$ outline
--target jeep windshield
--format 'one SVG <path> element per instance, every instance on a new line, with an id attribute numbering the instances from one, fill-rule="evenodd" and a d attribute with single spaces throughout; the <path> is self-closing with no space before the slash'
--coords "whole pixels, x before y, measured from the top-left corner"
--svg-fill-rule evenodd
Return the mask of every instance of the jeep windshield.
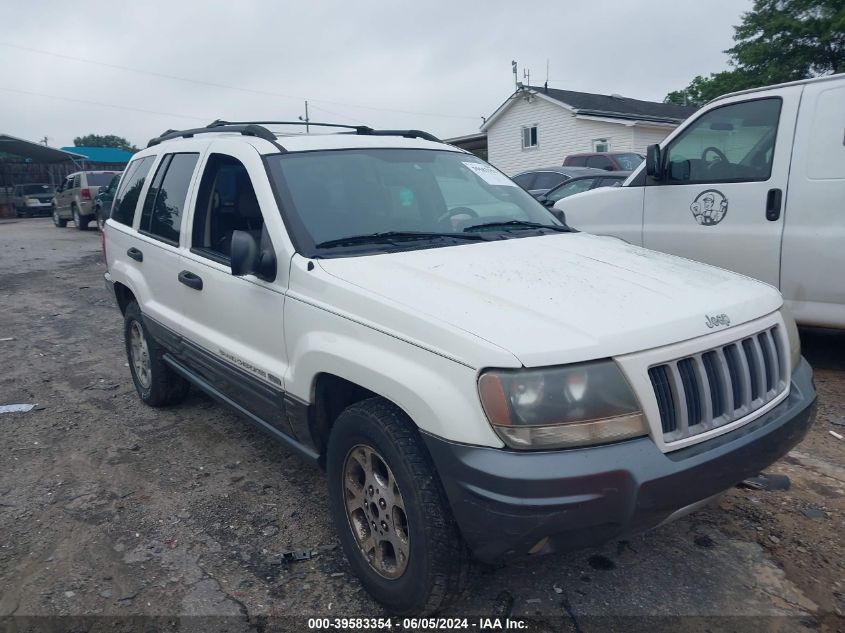
<path id="1" fill-rule="evenodd" d="M 340 257 L 361 254 L 451 246 L 498 239 L 514 239 L 555 233 L 569 230 L 530 195 L 498 171 L 474 156 L 458 152 L 418 149 L 351 149 L 283 154 L 267 157 L 268 167 L 298 251 L 309 257 Z"/>

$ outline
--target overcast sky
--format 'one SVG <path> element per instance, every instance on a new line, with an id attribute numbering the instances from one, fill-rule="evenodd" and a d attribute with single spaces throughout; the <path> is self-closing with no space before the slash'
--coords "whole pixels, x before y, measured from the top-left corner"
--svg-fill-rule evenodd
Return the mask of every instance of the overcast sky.
<path id="1" fill-rule="evenodd" d="M 660 101 L 668 91 L 684 87 L 693 76 L 725 69 L 727 57 L 721 52 L 732 45 L 733 26 L 750 6 L 750 0 L 604 0 L 599 2 L 487 0 L 299 1 L 241 0 L 224 4 L 186 0 L 119 2 L 58 2 L 32 0 L 5 4 L 0 50 L 3 71 L 0 86 L 0 132 L 32 140 L 48 137 L 50 146 L 72 145 L 73 137 L 90 133 L 122 135 L 140 147 L 165 129 L 204 125 L 215 119 L 291 119 L 304 114 L 303 100 L 308 98 L 312 120 L 424 129 L 445 138 L 474 132 L 514 89 L 511 59 L 530 72 L 533 85 L 544 82 L 548 58 L 550 87 Z"/>

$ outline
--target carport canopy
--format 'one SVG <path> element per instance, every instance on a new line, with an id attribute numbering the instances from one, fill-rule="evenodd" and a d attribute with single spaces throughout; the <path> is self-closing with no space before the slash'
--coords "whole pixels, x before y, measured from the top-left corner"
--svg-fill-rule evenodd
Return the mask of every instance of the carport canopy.
<path id="1" fill-rule="evenodd" d="M 33 163 L 47 164 L 52 163 L 61 163 L 67 161 L 85 160 L 85 156 L 17 138 L 6 134 L 0 134 L 0 161 L 6 159 L 9 155 L 27 160 Z"/>

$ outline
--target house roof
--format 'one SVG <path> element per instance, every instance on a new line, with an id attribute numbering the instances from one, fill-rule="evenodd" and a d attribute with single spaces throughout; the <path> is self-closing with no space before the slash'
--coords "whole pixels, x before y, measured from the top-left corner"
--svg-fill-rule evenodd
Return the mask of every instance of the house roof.
<path id="1" fill-rule="evenodd" d="M 86 161 L 97 163 L 128 163 L 134 153 L 119 148 L 99 147 L 64 147 L 63 150 L 82 155 Z"/>
<path id="2" fill-rule="evenodd" d="M 481 129 L 486 130 L 489 126 L 513 101 L 513 97 L 523 91 L 529 91 L 534 94 L 551 100 L 572 111 L 577 115 L 592 116 L 630 121 L 638 121 L 660 123 L 680 123 L 696 111 L 696 107 L 640 100 L 616 95 L 606 95 L 532 86 L 526 86 L 512 95 L 485 123 Z"/>
<path id="3" fill-rule="evenodd" d="M 58 163 L 83 158 L 79 154 L 57 149 L 40 144 L 4 134 L 0 134 L 0 160 L 5 155 L 9 155 L 36 163 Z"/>

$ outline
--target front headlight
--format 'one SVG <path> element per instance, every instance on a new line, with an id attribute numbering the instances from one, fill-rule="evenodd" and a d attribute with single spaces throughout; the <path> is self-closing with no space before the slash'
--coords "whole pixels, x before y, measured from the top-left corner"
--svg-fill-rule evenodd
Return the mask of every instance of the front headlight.
<path id="1" fill-rule="evenodd" d="M 646 435 L 648 431 L 644 416 L 635 395 L 616 363 L 610 359 L 559 367 L 525 370 L 491 370 L 483 372 L 479 377 L 478 386 L 481 403 L 487 417 L 496 432 L 509 447 L 520 449 L 544 449 L 573 447 L 614 442 Z"/>
<path id="2" fill-rule="evenodd" d="M 795 371 L 801 360 L 801 349 L 799 333 L 795 320 L 791 312 L 784 303 L 781 309 L 781 314 L 784 322 L 788 340 L 791 364 L 791 371 Z"/>

